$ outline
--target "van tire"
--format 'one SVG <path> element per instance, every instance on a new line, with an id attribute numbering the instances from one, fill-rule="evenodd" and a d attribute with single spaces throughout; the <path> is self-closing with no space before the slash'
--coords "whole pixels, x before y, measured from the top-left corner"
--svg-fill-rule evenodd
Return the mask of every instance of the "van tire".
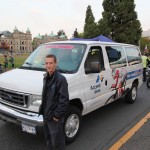
<path id="1" fill-rule="evenodd" d="M 147 87 L 150 88 L 150 77 L 147 81 Z"/>
<path id="2" fill-rule="evenodd" d="M 131 88 L 128 92 L 125 97 L 126 102 L 130 104 L 134 103 L 136 101 L 137 95 L 137 84 L 133 83 L 132 87 Z"/>
<path id="3" fill-rule="evenodd" d="M 70 143 L 74 141 L 77 137 L 79 133 L 80 129 L 81 121 L 81 113 L 80 109 L 74 106 L 70 106 L 65 116 L 63 129 L 64 129 L 66 143 Z"/>

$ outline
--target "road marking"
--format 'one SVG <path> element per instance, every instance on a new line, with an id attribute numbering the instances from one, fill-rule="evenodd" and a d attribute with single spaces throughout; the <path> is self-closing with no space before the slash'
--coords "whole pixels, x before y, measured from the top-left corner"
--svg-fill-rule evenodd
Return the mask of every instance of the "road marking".
<path id="1" fill-rule="evenodd" d="M 134 135 L 136 131 L 140 129 L 144 124 L 145 123 L 146 123 L 149 118 L 150 120 L 150 112 L 142 119 L 132 128 L 124 135 L 113 145 L 111 145 L 113 146 L 108 149 L 111 150 L 119 150 L 120 147 L 124 144 Z"/>

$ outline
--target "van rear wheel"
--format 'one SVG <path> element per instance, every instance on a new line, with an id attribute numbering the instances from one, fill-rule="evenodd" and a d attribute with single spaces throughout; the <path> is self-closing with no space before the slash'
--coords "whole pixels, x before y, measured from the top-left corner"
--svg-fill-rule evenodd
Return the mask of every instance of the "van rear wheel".
<path id="1" fill-rule="evenodd" d="M 147 81 L 147 87 L 150 88 L 150 77 Z"/>
<path id="2" fill-rule="evenodd" d="M 77 137 L 79 133 L 81 122 L 81 112 L 78 108 L 74 106 L 70 106 L 66 114 L 64 122 L 64 130 L 66 142 L 69 143 L 73 142 Z"/>
<path id="3" fill-rule="evenodd" d="M 125 97 L 126 102 L 130 104 L 134 103 L 137 97 L 137 85 L 133 83 L 133 84 L 131 88 Z"/>

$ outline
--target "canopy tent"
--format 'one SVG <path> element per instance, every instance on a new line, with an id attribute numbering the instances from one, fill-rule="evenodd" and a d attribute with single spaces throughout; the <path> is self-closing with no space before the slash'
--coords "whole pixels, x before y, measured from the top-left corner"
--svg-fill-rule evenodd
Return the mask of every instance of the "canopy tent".
<path id="1" fill-rule="evenodd" d="M 114 42 L 114 41 L 104 36 L 100 35 L 101 36 L 98 36 L 94 38 L 89 39 L 79 38 L 73 38 L 69 40 L 73 40 L 86 41 L 96 41 L 109 42 Z"/>

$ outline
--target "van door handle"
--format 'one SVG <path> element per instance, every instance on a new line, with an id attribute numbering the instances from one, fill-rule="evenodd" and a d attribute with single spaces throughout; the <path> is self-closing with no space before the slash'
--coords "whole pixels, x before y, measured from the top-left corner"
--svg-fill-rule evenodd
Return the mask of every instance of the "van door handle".
<path id="1" fill-rule="evenodd" d="M 105 80 L 105 84 L 107 87 L 107 80 Z"/>

